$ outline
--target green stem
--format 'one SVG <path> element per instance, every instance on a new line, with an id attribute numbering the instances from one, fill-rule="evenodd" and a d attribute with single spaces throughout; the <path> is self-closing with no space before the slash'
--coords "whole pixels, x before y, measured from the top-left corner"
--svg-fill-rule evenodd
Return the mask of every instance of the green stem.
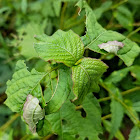
<path id="1" fill-rule="evenodd" d="M 129 34 L 128 35 L 127 37 L 129 38 L 133 35 L 139 31 L 140 31 L 140 27 L 138 28 L 137 29 L 133 31 Z"/>
<path id="2" fill-rule="evenodd" d="M 107 28 L 106 26 L 107 29 L 116 28 L 122 28 L 123 26 L 119 24 L 113 24 L 111 25 Z M 140 26 L 140 22 L 136 23 L 133 23 L 132 26 L 136 26 L 136 27 Z"/>
<path id="3" fill-rule="evenodd" d="M 40 140 L 48 140 L 55 134 L 51 134 L 49 135 L 48 135 L 45 137 Z"/>
<path id="4" fill-rule="evenodd" d="M 107 115 L 102 117 L 101 119 L 102 121 L 107 119 L 111 118 L 111 114 L 109 114 Z"/>
<path id="5" fill-rule="evenodd" d="M 109 97 L 101 98 L 97 100 L 100 102 L 102 102 L 107 101 L 111 99 L 110 95 Z"/>
<path id="6" fill-rule="evenodd" d="M 69 29 L 82 23 L 85 21 L 85 18 L 82 19 L 76 22 L 74 22 L 71 24 L 65 27 L 64 26 L 64 30 Z"/>
<path id="7" fill-rule="evenodd" d="M 133 113 L 125 103 L 122 102 L 124 101 L 122 101 L 118 98 L 114 96 L 114 99 L 119 102 L 121 102 L 119 103 L 123 105 L 121 106 L 125 106 L 124 107 L 130 114 L 134 119 L 136 122 L 136 124 L 139 124 L 139 121 Z"/>
<path id="8" fill-rule="evenodd" d="M 30 134 L 26 134 L 28 135 L 24 135 L 20 140 L 25 140 L 31 136 Z"/>
<path id="9" fill-rule="evenodd" d="M 120 93 L 124 96 L 125 96 L 125 95 L 130 93 L 136 91 L 140 90 L 140 87 L 137 87 L 130 89 Z M 109 97 L 101 98 L 97 100 L 100 102 L 107 101 L 111 99 L 110 95 Z"/>
<path id="10" fill-rule="evenodd" d="M 118 98 L 115 96 L 114 95 L 111 90 L 107 87 L 106 86 L 104 83 L 100 83 L 101 86 L 107 91 L 108 91 L 108 92 L 113 98 L 119 102 L 120 102 L 120 103 L 129 113 L 136 122 L 135 124 L 137 125 L 139 122 L 139 121 L 133 113 L 125 103 L 122 102 L 124 101 L 122 101 Z"/>
<path id="11" fill-rule="evenodd" d="M 64 30 L 63 29 L 64 25 L 63 26 L 64 22 L 64 17 L 67 5 L 67 2 L 65 2 L 62 9 L 60 20 L 60 29 Z"/>
<path id="12" fill-rule="evenodd" d="M 78 110 L 82 109 L 83 108 L 82 105 L 79 105 L 78 107 L 77 105 L 75 109 Z"/>
<path id="13" fill-rule="evenodd" d="M 5 131 L 17 118 L 21 115 L 19 114 L 14 114 L 14 116 L 12 116 L 12 118 L 6 122 L 2 127 L 1 125 L 0 131 Z"/>
<path id="14" fill-rule="evenodd" d="M 121 5 L 127 2 L 128 2 L 128 0 L 124 0 L 124 1 L 121 0 L 120 2 L 112 6 L 111 9 L 115 9 Z"/>
<path id="15" fill-rule="evenodd" d="M 120 93 L 123 95 L 123 96 L 132 92 L 140 90 L 140 87 L 136 87 L 131 89 L 130 89 L 123 92 Z"/>

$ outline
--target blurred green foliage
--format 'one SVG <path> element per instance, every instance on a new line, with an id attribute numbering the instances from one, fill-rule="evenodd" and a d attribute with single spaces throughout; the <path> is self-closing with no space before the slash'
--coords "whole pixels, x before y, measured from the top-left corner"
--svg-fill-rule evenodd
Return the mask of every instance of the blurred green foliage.
<path id="1" fill-rule="evenodd" d="M 6 91 L 6 83 L 9 78 L 10 80 L 14 71 L 15 63 L 20 59 L 24 59 L 31 70 L 33 66 L 34 68 L 40 72 L 44 71 L 50 67 L 49 63 L 44 63 L 44 61 L 37 58 L 37 55 L 33 47 L 34 37 L 35 35 L 44 34 L 51 35 L 59 29 L 66 31 L 70 29 L 72 30 L 80 36 L 85 35 L 85 12 L 86 11 L 82 10 L 79 16 L 79 8 L 75 6 L 75 5 L 78 0 L 0 0 L 0 140 L 17 140 L 21 139 L 23 140 L 42 139 L 36 134 L 31 134 L 27 127 L 20 118 L 18 114 L 14 114 L 10 109 L 3 104 L 6 98 L 5 89 Z M 117 31 L 130 39 L 140 45 L 140 14 L 139 10 L 140 6 L 140 1 L 138 0 L 87 0 L 87 2 L 90 6 L 94 12 L 98 21 L 105 29 Z M 110 84 L 106 85 L 110 90 L 118 96 L 121 103 L 123 95 L 123 100 L 127 106 L 136 113 L 139 118 L 139 113 L 135 112 L 140 112 L 140 55 L 134 60 L 134 65 L 126 68 L 125 64 L 119 58 L 114 55 L 110 54 L 105 55 L 95 53 L 89 50 L 86 50 L 84 55 L 86 56 L 98 58 L 102 59 L 109 67 L 109 69 L 104 75 L 103 79 L 105 83 L 112 82 L 113 86 L 112 85 L 110 89 Z M 116 111 L 113 105 L 120 106 L 112 99 L 113 104 L 112 110 L 110 110 L 110 96 L 108 97 L 107 90 L 104 89 L 104 82 L 101 86 L 100 93 L 94 95 L 99 99 L 102 110 L 102 116 L 110 114 Z M 133 117 L 130 121 L 126 114 L 123 119 L 123 111 L 119 114 L 116 114 L 116 116 L 122 114 L 123 121 L 120 127 L 120 130 L 115 134 L 115 138 L 119 140 L 128 139 L 128 135 L 130 132 L 130 130 L 133 126 Z M 107 121 L 103 118 L 103 133 L 100 137 L 104 140 L 108 140 L 108 134 L 114 129 L 116 129 L 120 126 L 116 126 L 115 120 Z M 136 126 L 131 130 L 139 136 L 140 131 Z M 57 136 L 52 136 L 48 136 L 43 139 L 57 139 Z M 131 133 L 130 140 L 135 140 L 135 135 Z M 117 127 L 111 128 L 111 122 Z M 127 132 L 127 128 L 129 128 L 129 133 Z M 129 112 L 125 113 L 129 116 Z M 52 77 L 57 75 L 55 73 Z M 106 118 L 110 118 L 110 116 Z"/>

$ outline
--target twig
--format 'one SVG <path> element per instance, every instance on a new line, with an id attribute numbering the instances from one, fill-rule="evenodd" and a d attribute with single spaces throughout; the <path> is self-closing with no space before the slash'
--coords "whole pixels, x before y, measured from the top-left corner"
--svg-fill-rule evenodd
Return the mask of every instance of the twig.
<path id="1" fill-rule="evenodd" d="M 45 137 L 40 140 L 48 140 L 55 134 L 51 134 L 49 135 L 48 135 Z"/>
<path id="2" fill-rule="evenodd" d="M 107 115 L 102 117 L 101 119 L 102 121 L 107 119 L 110 118 L 111 118 L 111 114 L 109 114 Z"/>
<path id="3" fill-rule="evenodd" d="M 104 27 L 107 29 L 114 28 L 122 28 L 123 26 L 124 25 L 116 24 L 110 24 L 110 26 L 106 27 L 108 26 Z M 136 26 L 134 27 L 140 26 L 140 22 L 136 23 L 133 23 L 132 26 Z"/>
<path id="4" fill-rule="evenodd" d="M 135 125 L 139 124 L 139 122 L 140 122 L 129 108 L 125 103 L 122 102 L 124 101 L 122 101 L 118 98 L 115 96 L 114 95 L 111 90 L 107 87 L 106 86 L 104 83 L 100 83 L 101 86 L 107 91 L 108 91 L 108 92 L 112 97 L 113 95 L 113 97 L 116 101 L 120 102 L 120 103 L 129 113 L 136 122 L 135 124 L 137 124 Z"/>
<path id="5" fill-rule="evenodd" d="M 100 102 L 102 102 L 107 101 L 111 99 L 110 95 L 109 97 L 101 98 L 97 100 Z"/>
<path id="6" fill-rule="evenodd" d="M 17 113 L 16 115 L 15 113 L 13 117 L 12 115 L 12 118 L 6 122 L 2 127 L 1 125 L 0 131 L 5 131 L 17 118 L 21 115 Z"/>
<path id="7" fill-rule="evenodd" d="M 115 9 L 121 5 L 127 2 L 128 2 L 128 0 L 124 0 L 124 1 L 121 0 L 120 2 L 112 6 L 111 9 Z"/>
<path id="8" fill-rule="evenodd" d="M 74 109 L 79 110 L 83 108 L 81 104 L 80 106 L 76 106 L 76 108 Z"/>
<path id="9" fill-rule="evenodd" d="M 61 13 L 60 22 L 60 29 L 62 29 L 63 30 L 64 18 L 65 13 L 67 5 L 67 2 L 65 2 L 62 9 Z"/>
<path id="10" fill-rule="evenodd" d="M 140 31 L 140 27 L 138 28 L 137 29 L 133 31 L 129 34 L 126 36 L 129 38 L 133 35 L 139 31 Z"/>
<path id="11" fill-rule="evenodd" d="M 136 87 L 122 92 L 121 93 L 124 97 L 125 95 L 130 93 L 136 91 L 140 90 L 140 87 Z M 109 97 L 101 98 L 97 100 L 100 102 L 107 101 L 111 99 L 110 95 Z"/>
<path id="12" fill-rule="evenodd" d="M 64 30 L 69 29 L 82 23 L 85 21 L 85 18 L 82 18 L 82 19 L 69 25 L 65 27 L 64 26 Z"/>

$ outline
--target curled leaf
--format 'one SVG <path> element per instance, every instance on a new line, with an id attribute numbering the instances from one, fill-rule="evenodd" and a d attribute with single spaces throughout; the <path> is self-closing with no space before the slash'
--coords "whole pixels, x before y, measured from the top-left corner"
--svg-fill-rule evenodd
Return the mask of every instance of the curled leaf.
<path id="1" fill-rule="evenodd" d="M 117 54 L 118 50 L 121 48 L 123 48 L 124 44 L 122 42 L 114 41 L 108 41 L 107 43 L 103 43 L 98 45 L 100 49 L 103 49 L 108 52 Z"/>
<path id="2" fill-rule="evenodd" d="M 36 124 L 37 124 L 39 120 L 43 119 L 43 118 L 45 114 L 44 115 L 44 110 L 40 107 L 39 102 L 39 100 L 35 97 L 33 97 L 33 96 L 29 94 L 27 97 L 26 101 L 23 108 L 23 117 L 25 121 L 29 126 L 29 128 L 33 134 L 34 133 L 36 132 Z"/>

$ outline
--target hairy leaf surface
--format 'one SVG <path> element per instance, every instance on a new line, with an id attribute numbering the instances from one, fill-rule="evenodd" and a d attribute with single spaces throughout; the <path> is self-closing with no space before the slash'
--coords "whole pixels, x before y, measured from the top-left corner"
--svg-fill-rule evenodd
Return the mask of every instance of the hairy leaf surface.
<path id="1" fill-rule="evenodd" d="M 132 64 L 134 60 L 138 55 L 140 53 L 140 49 L 138 45 L 119 33 L 110 30 L 108 31 L 101 26 L 97 21 L 93 11 L 92 10 L 87 4 L 86 2 L 81 0 L 76 4 L 81 8 L 79 9 L 85 8 L 86 14 L 86 30 L 87 30 L 86 34 L 82 39 L 86 48 L 87 48 L 93 51 L 103 54 L 105 54 L 106 53 L 97 46 L 100 44 L 105 43 L 109 41 L 115 41 L 115 40 L 123 43 L 124 45 L 124 47 L 118 51 L 117 56 L 124 61 L 124 63 L 128 66 L 132 65 Z"/>
<path id="2" fill-rule="evenodd" d="M 78 61 L 75 66 L 72 67 L 72 71 L 73 87 L 73 91 L 76 96 L 78 99 L 79 100 L 75 102 L 79 103 L 77 104 L 81 103 L 85 96 L 86 95 L 91 91 L 93 91 L 98 92 L 99 88 L 98 85 L 98 81 L 102 75 L 106 70 L 108 66 L 101 61 L 97 59 L 87 58 L 83 58 Z"/>
<path id="3" fill-rule="evenodd" d="M 53 88 L 53 93 L 50 99 L 48 100 L 50 100 L 47 104 L 46 109 L 46 113 L 49 114 L 57 111 L 62 105 L 68 97 L 71 91 L 72 84 L 71 75 L 71 71 L 68 67 L 64 67 L 59 70 L 58 71 L 58 79 L 56 85 L 54 90 Z"/>
<path id="4" fill-rule="evenodd" d="M 33 91 L 40 82 L 40 80 L 44 77 L 44 73 L 40 73 L 38 72 L 34 69 L 30 72 L 28 71 L 26 66 L 23 60 L 19 60 L 16 65 L 15 73 L 14 73 L 11 81 L 10 79 L 7 83 L 7 88 L 6 93 L 8 97 L 5 103 L 12 111 L 16 112 L 20 112 L 23 107 L 23 105 L 25 101 L 28 94 L 32 94 Z"/>
<path id="5" fill-rule="evenodd" d="M 80 139 L 84 139 L 87 138 L 90 140 L 99 140 L 98 135 L 102 132 L 101 123 L 101 113 L 99 104 L 96 98 L 93 97 L 93 94 L 89 94 L 85 99 L 82 105 L 84 110 L 86 113 L 86 117 L 82 117 L 80 109 L 76 111 L 75 108 L 76 106 L 69 101 L 65 102 L 64 104 L 58 112 L 48 115 L 45 116 L 45 120 L 46 118 L 50 123 L 52 127 L 51 126 L 50 132 L 55 133 L 53 134 L 58 134 L 58 138 L 62 140 L 75 140 L 76 138 Z M 90 128 L 90 131 L 87 131 L 87 128 Z M 47 130 L 46 133 L 47 134 L 48 134 Z"/>
<path id="6" fill-rule="evenodd" d="M 59 30 L 52 35 L 53 36 L 48 36 L 44 34 L 45 35 L 40 36 L 36 36 L 36 39 L 39 41 L 35 43 L 34 46 L 39 56 L 40 57 L 46 61 L 51 60 L 56 60 L 57 62 L 61 62 L 68 66 L 73 66 L 83 55 L 84 51 L 84 47 L 82 42 L 79 36 L 76 34 L 71 30 L 70 30 L 66 32 L 62 31 L 63 30 Z"/>

